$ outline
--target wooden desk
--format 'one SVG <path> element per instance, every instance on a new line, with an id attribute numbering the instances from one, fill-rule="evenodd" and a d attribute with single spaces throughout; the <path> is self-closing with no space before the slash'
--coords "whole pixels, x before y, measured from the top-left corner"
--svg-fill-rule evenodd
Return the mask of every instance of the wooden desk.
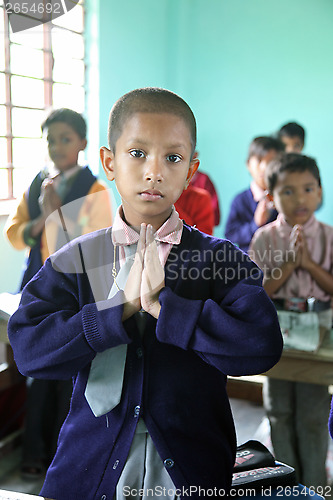
<path id="1" fill-rule="evenodd" d="M 264 374 L 270 377 L 280 379 L 312 383 L 329 386 L 333 384 L 333 330 L 329 335 L 327 335 L 321 347 L 316 353 L 311 353 L 292 350 L 285 350 L 279 362 L 270 370 Z"/>

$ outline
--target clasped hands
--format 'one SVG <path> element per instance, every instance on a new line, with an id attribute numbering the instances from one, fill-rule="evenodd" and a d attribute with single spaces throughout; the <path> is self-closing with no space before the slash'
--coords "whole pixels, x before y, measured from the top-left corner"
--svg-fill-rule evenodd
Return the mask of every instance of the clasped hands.
<path id="1" fill-rule="evenodd" d="M 295 268 L 299 267 L 305 269 L 309 268 L 313 262 L 310 254 L 308 249 L 306 239 L 304 235 L 302 226 L 297 224 L 293 228 L 290 237 L 290 244 L 289 249 L 293 252 L 293 256 L 292 263 L 293 263 Z M 289 263 L 291 262 L 288 258 Z"/>
<path id="2" fill-rule="evenodd" d="M 60 208 L 62 203 L 60 198 L 57 193 L 54 187 L 53 180 L 48 178 L 43 181 L 41 188 L 41 193 L 39 199 L 39 203 L 42 213 L 46 219 L 47 217 Z"/>
<path id="3" fill-rule="evenodd" d="M 258 227 L 260 227 L 264 225 L 268 222 L 271 212 L 272 206 L 272 202 L 268 194 L 268 191 L 265 191 L 265 193 L 262 199 L 258 202 L 254 215 L 254 221 Z"/>
<path id="4" fill-rule="evenodd" d="M 158 300 L 159 294 L 161 290 L 165 285 L 165 277 L 164 270 L 159 258 L 156 242 L 154 238 L 154 230 L 152 226 L 142 223 L 136 252 L 133 265 L 132 266 L 124 290 L 125 301 L 123 315 L 123 321 L 142 309 L 157 319 L 160 312 L 161 306 Z"/>

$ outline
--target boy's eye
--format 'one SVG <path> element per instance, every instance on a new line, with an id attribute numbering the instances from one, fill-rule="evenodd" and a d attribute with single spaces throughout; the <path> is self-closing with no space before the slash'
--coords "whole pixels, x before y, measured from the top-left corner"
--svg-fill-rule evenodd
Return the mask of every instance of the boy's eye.
<path id="1" fill-rule="evenodd" d="M 175 154 L 172 154 L 167 156 L 167 160 L 173 163 L 176 163 L 181 161 L 181 157 L 179 155 Z"/>
<path id="2" fill-rule="evenodd" d="M 130 151 L 130 155 L 135 158 L 144 158 L 145 156 L 144 152 L 141 150 L 135 149 Z"/>
<path id="3" fill-rule="evenodd" d="M 61 141 L 63 144 L 68 144 L 70 142 L 70 138 L 68 137 L 63 137 Z"/>
<path id="4" fill-rule="evenodd" d="M 290 189 L 285 189 L 283 192 L 283 194 L 288 196 L 292 194 L 292 190 Z"/>
<path id="5" fill-rule="evenodd" d="M 312 187 L 307 187 L 306 190 L 306 192 L 311 192 L 315 189 Z"/>

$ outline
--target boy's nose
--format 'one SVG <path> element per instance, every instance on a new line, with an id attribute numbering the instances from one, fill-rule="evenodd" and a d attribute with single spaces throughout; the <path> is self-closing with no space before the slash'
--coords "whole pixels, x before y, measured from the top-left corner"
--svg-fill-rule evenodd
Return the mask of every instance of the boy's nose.
<path id="1" fill-rule="evenodd" d="M 297 197 L 297 202 L 298 204 L 302 204 L 304 200 L 304 193 L 297 193 L 296 199 Z"/>
<path id="2" fill-rule="evenodd" d="M 161 164 L 158 159 L 153 158 L 149 161 L 146 163 L 145 178 L 146 180 L 155 182 L 159 182 L 161 181 L 163 177 Z"/>

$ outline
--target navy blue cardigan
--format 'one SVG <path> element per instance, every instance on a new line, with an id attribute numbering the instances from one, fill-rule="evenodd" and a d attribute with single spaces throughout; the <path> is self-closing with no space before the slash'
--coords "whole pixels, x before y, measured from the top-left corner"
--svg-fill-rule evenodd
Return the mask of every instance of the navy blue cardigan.
<path id="1" fill-rule="evenodd" d="M 112 284 L 111 269 L 113 254 L 110 228 L 83 236 L 57 252 L 52 260 L 48 259 L 42 269 L 24 289 L 20 307 L 9 321 L 9 336 L 19 370 L 27 376 L 55 379 L 74 377 L 74 388 L 70 411 L 60 433 L 57 453 L 48 471 L 41 495 L 59 500 L 83 500 L 112 499 L 131 444 L 139 417 L 143 418 L 159 453 L 173 481 L 177 488 L 214 488 L 227 490 L 230 486 L 236 446 L 234 426 L 226 391 L 226 375 L 240 375 L 261 373 L 272 367 L 279 359 L 282 349 L 282 340 L 275 308 L 262 287 L 262 273 L 248 257 L 229 242 L 211 237 L 185 225 L 181 243 L 172 249 L 165 268 L 166 285 L 160 294 L 161 311 L 158 320 L 149 316 L 142 340 L 133 317 L 122 323 L 122 291 L 111 300 L 105 300 Z M 96 353 L 122 343 L 128 344 L 123 391 L 120 404 L 107 414 L 96 418 L 85 400 L 84 393 L 91 362 Z"/>

